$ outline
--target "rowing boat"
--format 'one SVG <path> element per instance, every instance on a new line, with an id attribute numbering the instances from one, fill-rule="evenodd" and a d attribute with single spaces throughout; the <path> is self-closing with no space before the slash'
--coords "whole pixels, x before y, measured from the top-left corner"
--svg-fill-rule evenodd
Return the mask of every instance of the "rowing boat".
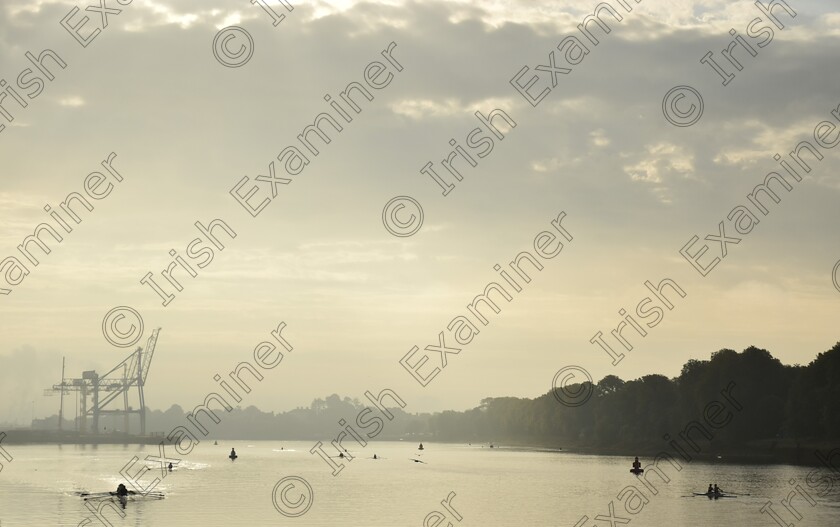
<path id="1" fill-rule="evenodd" d="M 724 498 L 736 498 L 737 496 L 718 493 L 710 493 L 706 492 L 708 493 L 693 493 L 694 496 L 702 496 L 710 498 L 710 499 L 715 498 L 713 499 Z"/>
<path id="2" fill-rule="evenodd" d="M 157 500 L 164 499 L 165 495 L 161 492 L 151 492 L 146 494 L 130 491 L 128 495 L 121 496 L 116 492 L 106 492 L 92 493 L 82 492 L 76 493 L 86 501 L 89 500 L 93 500 L 116 499 L 122 501 L 134 501 Z"/>

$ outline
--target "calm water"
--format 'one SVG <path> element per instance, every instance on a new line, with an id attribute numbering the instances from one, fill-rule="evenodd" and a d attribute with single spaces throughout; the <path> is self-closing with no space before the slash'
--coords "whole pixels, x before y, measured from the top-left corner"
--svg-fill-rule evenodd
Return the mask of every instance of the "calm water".
<path id="1" fill-rule="evenodd" d="M 164 500 L 127 503 L 124 520 L 108 509 L 103 509 L 113 525 L 164 526 L 298 525 L 303 526 L 424 526 L 424 518 L 435 510 L 450 516 L 440 524 L 483 526 L 573 526 L 586 514 L 589 526 L 609 526 L 608 520 L 595 521 L 597 515 L 609 516 L 609 504 L 613 501 L 615 517 L 632 519 L 628 525 L 651 526 L 777 525 L 759 510 L 769 500 L 786 521 L 798 526 L 840 526 L 840 479 L 832 479 L 833 490 L 824 497 L 804 483 L 805 476 L 816 469 L 806 467 L 717 465 L 697 462 L 684 465 L 681 472 L 667 468 L 672 478 L 668 485 L 651 478 L 659 494 L 653 495 L 628 472 L 631 459 L 427 443 L 425 452 L 417 453 L 415 443 L 371 443 L 335 478 L 321 459 L 308 453 L 314 442 L 224 442 L 217 446 L 201 443 L 156 489 L 166 493 Z M 75 491 L 111 491 L 123 480 L 118 471 L 134 456 L 158 455 L 157 446 L 17 446 L 6 446 L 15 459 L 0 472 L 0 526 L 75 526 L 90 516 L 92 526 L 100 525 Z M 279 505 L 292 512 L 273 491 L 278 481 L 289 476 L 303 476 L 312 487 L 312 506 L 302 517 L 286 518 L 275 509 L 273 494 Z M 798 496 L 792 502 L 803 518 L 797 521 L 780 503 L 800 483 L 818 503 L 814 507 Z M 682 497 L 694 491 L 702 492 L 710 482 L 743 495 L 734 499 L 709 500 L 704 497 Z M 649 501 L 631 500 L 628 505 L 641 509 L 630 515 L 617 495 L 629 485 L 636 485 Z M 453 491 L 452 508 L 464 518 L 459 523 L 440 503 Z M 300 499 L 303 485 L 287 488 L 287 503 Z M 232 445 L 240 457 L 233 463 L 226 458 Z M 161 474 L 157 467 L 140 480 L 149 481 Z M 371 459 L 375 452 L 382 460 Z M 824 469 L 815 476 L 829 474 Z"/>

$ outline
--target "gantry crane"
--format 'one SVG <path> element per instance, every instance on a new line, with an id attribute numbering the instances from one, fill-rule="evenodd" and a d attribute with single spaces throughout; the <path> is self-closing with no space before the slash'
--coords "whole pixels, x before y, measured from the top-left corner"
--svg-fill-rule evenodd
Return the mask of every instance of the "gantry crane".
<path id="1" fill-rule="evenodd" d="M 123 415 L 125 419 L 125 432 L 129 432 L 129 418 L 131 414 L 139 414 L 141 436 L 146 434 L 146 422 L 144 388 L 153 356 L 160 328 L 156 328 L 148 339 L 145 349 L 140 346 L 132 353 L 108 372 L 101 376 L 94 370 L 84 371 L 81 378 L 64 378 L 64 362 L 62 368 L 62 382 L 45 391 L 45 395 L 53 395 L 58 391 L 62 397 L 59 413 L 59 429 L 62 425 L 63 413 L 63 395 L 69 392 L 78 392 L 80 406 L 78 428 L 81 433 L 90 432 L 99 433 L 99 421 L 101 415 Z M 134 386 L 137 390 L 139 407 L 135 410 L 129 404 L 129 392 Z M 105 408 L 122 395 L 122 409 L 109 409 Z M 92 418 L 92 423 L 89 431 L 87 423 L 88 417 Z M 92 398 L 90 408 L 88 404 L 88 396 Z"/>

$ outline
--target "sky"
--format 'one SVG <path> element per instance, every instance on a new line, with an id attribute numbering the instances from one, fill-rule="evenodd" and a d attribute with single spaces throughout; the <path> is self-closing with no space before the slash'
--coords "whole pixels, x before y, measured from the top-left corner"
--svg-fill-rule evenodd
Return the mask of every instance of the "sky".
<path id="1" fill-rule="evenodd" d="M 145 389 L 147 406 L 192 408 L 219 387 L 213 375 L 225 376 L 268 341 L 284 356 L 239 403 L 282 412 L 334 393 L 357 399 L 390 387 L 405 400 L 409 412 L 473 408 L 488 396 L 536 397 L 553 389 L 559 370 L 597 381 L 610 373 L 628 380 L 652 373 L 677 377 L 683 364 L 725 348 L 763 347 L 786 364 L 806 364 L 836 343 L 840 285 L 838 141 L 840 10 L 829 2 L 793 0 L 765 15 L 750 1 L 690 0 L 606 2 L 621 19 L 599 12 L 608 33 L 591 21 L 578 29 L 599 1 L 264 1 L 263 6 L 243 0 L 111 0 L 89 8 L 71 1 L 8 0 L 0 11 L 0 239 L 0 348 L 0 421 L 19 425 L 58 412 L 58 399 L 42 392 L 60 381 L 62 356 L 70 379 L 90 369 L 104 374 L 160 330 Z M 481 324 L 467 307 L 494 282 L 508 289 L 510 301 L 491 291 L 500 313 L 483 303 Z M 36 266 L 17 248 L 45 222 L 63 237 L 60 243 L 41 230 L 49 255 L 29 242 Z M 774 171 L 778 204 L 765 192 L 753 204 L 748 196 Z M 69 195 L 87 193 L 92 212 L 71 201 L 77 224 L 59 206 Z M 215 246 L 196 228 L 220 219 L 236 236 L 225 234 L 217 221 Z M 305 136 L 317 155 L 297 138 L 319 119 L 328 144 L 311 131 Z M 172 271 L 180 292 L 161 275 L 177 256 L 188 264 Z M 525 278 L 508 265 L 526 250 L 543 269 L 519 259 Z M 647 289 L 667 279 L 681 289 L 664 288 L 665 302 Z M 31 63 L 46 49 L 66 65 L 43 57 L 43 72 Z M 462 319 L 460 337 L 449 326 L 459 316 L 472 321 L 473 335 Z M 160 297 L 144 279 L 147 273 L 168 292 Z M 280 325 L 290 352 L 271 334 Z M 47 205 L 68 225 L 69 233 L 44 209 Z M 448 157 L 460 180 L 441 164 Z M 797 149 L 805 170 L 788 155 Z M 479 121 L 498 109 L 489 126 Z"/>

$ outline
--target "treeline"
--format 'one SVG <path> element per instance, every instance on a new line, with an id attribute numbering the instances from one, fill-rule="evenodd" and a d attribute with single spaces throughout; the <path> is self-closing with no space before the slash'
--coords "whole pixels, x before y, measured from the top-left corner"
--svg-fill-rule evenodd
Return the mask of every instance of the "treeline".
<path id="1" fill-rule="evenodd" d="M 504 397 L 483 399 L 479 407 L 462 412 L 448 411 L 431 414 L 409 414 L 393 408 L 395 420 L 386 423 L 376 440 L 432 440 L 452 442 L 494 443 L 580 448 L 621 452 L 639 448 L 639 452 L 662 448 L 666 433 L 675 438 L 692 422 L 703 422 L 705 407 L 712 401 L 726 402 L 720 393 L 732 383 L 731 395 L 742 410 L 727 409 L 733 413 L 730 423 L 714 431 L 713 438 L 704 445 L 712 452 L 731 452 L 762 448 L 764 452 L 796 445 L 834 444 L 840 440 L 840 342 L 806 366 L 785 366 L 767 351 L 752 346 L 740 353 L 727 349 L 713 353 L 709 360 L 689 360 L 673 380 L 661 375 L 649 375 L 627 382 L 611 374 L 593 385 L 588 384 L 567 386 L 570 393 L 580 389 L 592 392 L 586 403 L 575 407 L 562 405 L 551 391 L 535 399 Z M 252 406 L 227 412 L 213 404 L 220 421 L 217 425 L 202 417 L 210 432 L 209 439 L 332 440 L 341 430 L 339 419 L 351 423 L 368 402 L 335 395 L 316 400 L 308 407 L 280 413 L 264 412 Z M 168 431 L 185 424 L 189 410 L 176 405 L 165 411 L 150 411 L 147 418 L 149 431 Z M 42 427 L 55 428 L 57 422 L 42 421 Z M 119 428 L 118 419 L 107 428 Z"/>
<path id="2" fill-rule="evenodd" d="M 766 350 L 750 347 L 740 353 L 727 349 L 713 353 L 710 360 L 689 360 L 677 378 L 669 379 L 661 375 L 649 375 L 627 382 L 611 374 L 595 384 L 572 385 L 567 387 L 568 394 L 580 390 L 591 390 L 591 397 L 586 403 L 576 407 L 565 406 L 550 392 L 536 399 L 502 398 L 484 399 L 479 407 L 465 412 L 444 412 L 430 416 L 429 429 L 437 439 L 448 441 L 475 441 L 488 440 L 576 447 L 588 446 L 599 450 L 662 447 L 666 433 L 675 439 L 691 422 L 704 422 L 704 410 L 711 401 L 727 402 L 720 392 L 733 382 L 731 393 L 741 410 L 728 406 L 733 415 L 731 421 L 719 430 L 708 427 L 712 433 L 710 451 L 737 451 L 753 446 L 762 446 L 834 443 L 840 438 L 840 342 L 806 366 L 785 366 Z"/>
<path id="3" fill-rule="evenodd" d="M 253 406 L 234 408 L 231 412 L 227 412 L 214 402 L 210 405 L 220 420 L 218 424 L 212 422 L 206 415 L 202 414 L 199 419 L 210 432 L 208 437 L 212 439 L 331 440 L 344 428 L 338 422 L 342 419 L 355 426 L 355 419 L 360 410 L 369 404 L 367 400 L 351 399 L 334 394 L 322 399 L 315 399 L 308 408 L 299 408 L 282 413 L 264 412 Z M 426 429 L 430 414 L 409 414 L 396 407 L 390 410 L 395 417 L 393 421 L 384 420 L 384 427 L 376 440 L 396 440 L 407 437 L 420 436 Z M 147 415 L 147 430 L 168 431 L 187 422 L 187 415 L 192 409 L 185 410 L 175 405 L 165 411 L 150 411 Z"/>

